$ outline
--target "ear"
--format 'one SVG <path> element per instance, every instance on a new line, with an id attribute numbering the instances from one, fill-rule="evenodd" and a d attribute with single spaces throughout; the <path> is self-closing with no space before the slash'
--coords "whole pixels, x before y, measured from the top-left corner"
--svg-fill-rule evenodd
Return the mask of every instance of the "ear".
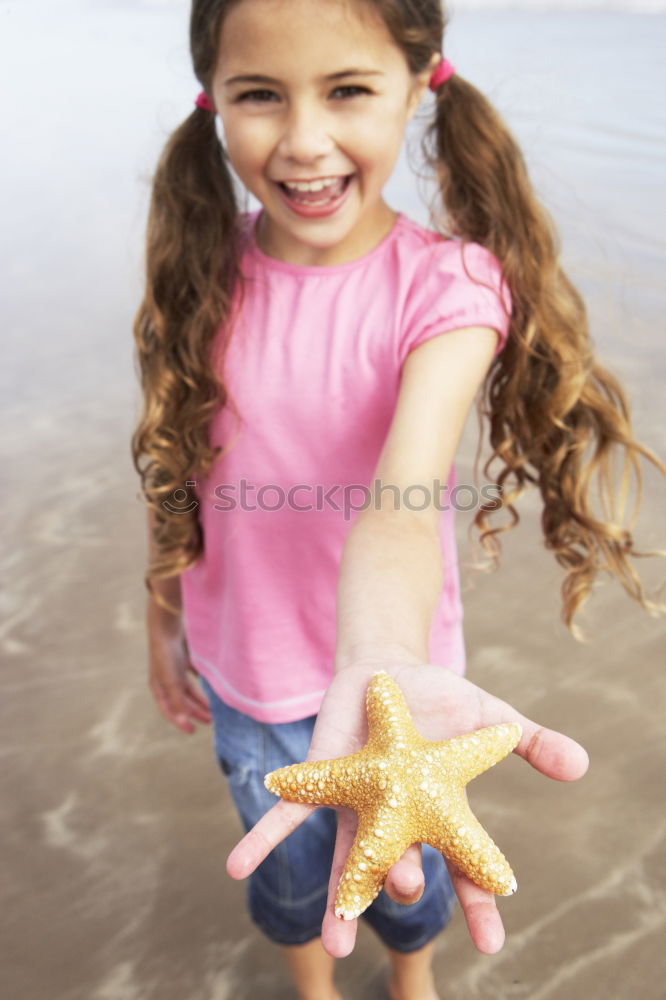
<path id="1" fill-rule="evenodd" d="M 407 121 L 411 120 L 419 105 L 427 88 L 433 71 L 440 61 L 441 54 L 436 51 L 432 56 L 426 68 L 412 78 L 412 86 L 408 100 L 408 104 Z"/>

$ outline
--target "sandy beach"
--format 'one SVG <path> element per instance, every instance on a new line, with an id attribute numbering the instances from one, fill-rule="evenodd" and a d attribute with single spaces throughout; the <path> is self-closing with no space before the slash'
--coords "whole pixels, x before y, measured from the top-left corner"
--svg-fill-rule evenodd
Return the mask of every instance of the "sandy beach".
<path id="1" fill-rule="evenodd" d="M 2 455 L 4 471 L 1 719 L 3 876 L 0 892 L 0 996 L 13 1000 L 283 1000 L 292 995 L 278 952 L 249 921 L 244 904 L 245 885 L 227 877 L 224 860 L 242 832 L 204 727 L 188 737 L 164 723 L 147 689 L 144 608 L 145 518 L 128 444 L 140 407 L 130 328 L 141 290 L 143 235 L 150 174 L 167 133 L 189 112 L 197 87 L 187 59 L 187 3 L 39 1 L 30 4 L 0 3 L 0 90 L 8 149 L 3 161 L 1 253 L 3 276 Z M 614 583 L 602 579 L 579 622 L 590 639 L 576 643 L 559 619 L 562 571 L 541 543 L 538 502 L 532 493 L 520 502 L 521 524 L 504 536 L 502 568 L 487 576 L 470 569 L 466 513 L 458 516 L 469 677 L 543 725 L 564 731 L 586 746 L 592 760 L 588 776 L 571 786 L 550 782 L 514 756 L 470 787 L 470 803 L 515 867 L 520 890 L 500 903 L 508 942 L 494 958 L 476 953 L 459 911 L 436 945 L 436 969 L 441 995 L 459 1000 L 658 1000 L 664 995 L 666 896 L 664 837 L 664 623 L 650 618 Z M 666 88 L 664 14 L 453 11 L 447 52 L 461 73 L 490 95 L 522 143 L 535 186 L 560 225 L 563 264 L 586 298 L 599 358 L 627 387 L 639 438 L 665 455 L 663 318 L 666 311 L 666 117 L 655 96 Z M 336 983 L 348 1000 L 382 999 L 387 968 L 383 947 L 361 920 L 354 953 L 337 964 Z M 643 551 L 663 545 L 665 486 L 645 464 L 645 499 L 634 535 Z M 387 191 L 388 203 L 426 223 L 427 211 L 404 158 Z M 471 482 L 478 427 L 471 415 L 457 461 L 459 482 Z M 664 575 L 663 560 L 644 560 L 636 566 L 652 593 Z"/>

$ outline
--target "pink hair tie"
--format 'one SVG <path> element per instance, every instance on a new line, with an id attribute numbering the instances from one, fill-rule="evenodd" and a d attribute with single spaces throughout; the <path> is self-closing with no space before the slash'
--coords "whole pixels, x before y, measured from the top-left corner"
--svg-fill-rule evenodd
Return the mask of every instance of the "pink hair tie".
<path id="1" fill-rule="evenodd" d="M 215 112 L 215 107 L 208 97 L 206 93 L 203 91 L 200 92 L 195 101 L 195 105 L 200 108 L 211 112 Z"/>
<path id="2" fill-rule="evenodd" d="M 456 72 L 455 67 L 446 59 L 443 56 L 430 77 L 429 86 L 432 91 L 435 91 Z"/>

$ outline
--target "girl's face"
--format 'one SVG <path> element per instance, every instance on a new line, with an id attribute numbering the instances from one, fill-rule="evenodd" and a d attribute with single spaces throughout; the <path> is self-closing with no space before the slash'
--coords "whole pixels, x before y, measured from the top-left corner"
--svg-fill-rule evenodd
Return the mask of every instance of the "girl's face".
<path id="1" fill-rule="evenodd" d="M 370 250 L 391 229 L 395 216 L 380 196 L 398 157 L 407 123 L 413 114 L 428 83 L 430 68 L 418 76 L 411 75 L 404 56 L 371 5 L 354 0 L 241 0 L 231 8 L 223 24 L 212 88 L 216 108 L 222 120 L 228 157 L 243 184 L 264 205 L 264 229 L 259 239 L 268 254 L 294 264 L 329 265 L 350 261 Z M 317 182 L 314 192 L 296 191 L 285 182 Z"/>

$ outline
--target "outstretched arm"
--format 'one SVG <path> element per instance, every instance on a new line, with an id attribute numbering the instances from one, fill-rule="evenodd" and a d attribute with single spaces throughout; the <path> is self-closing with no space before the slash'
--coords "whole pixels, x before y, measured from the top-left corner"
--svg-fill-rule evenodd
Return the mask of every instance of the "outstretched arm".
<path id="1" fill-rule="evenodd" d="M 405 695 L 416 727 L 429 740 L 440 740 L 499 722 L 519 722 L 524 732 L 516 751 L 545 775 L 563 781 L 580 777 L 588 767 L 586 751 L 564 735 L 543 729 L 506 704 L 440 665 L 428 664 L 428 637 L 432 615 L 441 589 L 443 572 L 437 529 L 440 513 L 434 505 L 420 511 L 393 508 L 386 490 L 381 509 L 367 508 L 356 520 L 345 543 L 338 586 L 338 623 L 335 675 L 322 703 L 307 760 L 341 757 L 360 749 L 366 741 L 365 694 L 371 675 L 381 667 L 397 680 Z M 498 334 L 490 328 L 476 327 L 443 334 L 414 349 L 405 361 L 398 406 L 373 478 L 397 486 L 401 497 L 409 485 L 446 481 L 468 410 L 493 356 Z M 227 872 L 234 878 L 247 877 L 268 853 L 312 812 L 314 806 L 279 801 L 234 848 L 227 861 Z M 337 836 L 322 935 L 323 947 L 336 958 L 348 955 L 354 947 L 357 920 L 341 921 L 334 916 L 335 895 L 346 858 L 354 840 L 357 822 L 353 811 L 339 807 Z M 493 895 L 449 867 L 475 946 L 485 953 L 499 951 L 505 936 Z M 419 845 L 411 845 L 391 869 L 384 887 L 389 896 L 400 903 L 416 902 L 424 888 Z"/>
<path id="2" fill-rule="evenodd" d="M 440 511 L 431 492 L 430 502 L 420 511 L 410 499 L 410 487 L 420 486 L 434 491 L 434 480 L 446 483 L 470 406 L 488 370 L 499 334 L 489 327 L 470 327 L 436 336 L 410 351 L 403 365 L 399 395 L 391 425 L 372 479 L 385 487 L 353 524 L 345 543 L 338 582 L 336 669 L 354 661 L 395 653 L 398 659 L 428 660 L 428 638 L 432 617 L 442 587 L 443 573 L 438 535 Z M 418 491 L 418 507 L 426 499 Z"/>

